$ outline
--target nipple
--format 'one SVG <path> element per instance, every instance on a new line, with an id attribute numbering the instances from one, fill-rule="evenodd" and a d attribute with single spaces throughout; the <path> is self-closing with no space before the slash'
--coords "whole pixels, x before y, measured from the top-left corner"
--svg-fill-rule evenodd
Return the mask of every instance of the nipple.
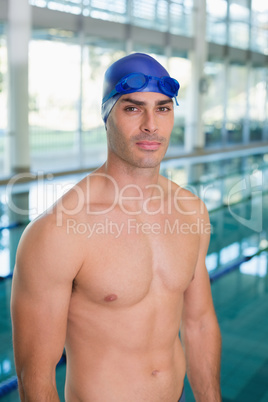
<path id="1" fill-rule="evenodd" d="M 103 299 L 107 302 L 111 302 L 117 300 L 117 295 L 113 294 L 110 294 L 108 295 Z"/>

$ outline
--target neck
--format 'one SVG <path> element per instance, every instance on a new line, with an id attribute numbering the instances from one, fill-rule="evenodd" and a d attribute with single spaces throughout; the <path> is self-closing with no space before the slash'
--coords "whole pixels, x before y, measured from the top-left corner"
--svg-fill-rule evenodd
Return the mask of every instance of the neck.
<path id="1" fill-rule="evenodd" d="M 108 176 L 111 176 L 116 182 L 120 191 L 127 187 L 128 189 L 128 194 L 131 194 L 131 187 L 136 195 L 138 190 L 139 188 L 143 194 L 144 198 L 151 197 L 154 191 L 154 187 L 159 184 L 159 176 L 160 164 L 155 167 L 138 167 L 130 165 L 126 163 L 113 163 L 108 156 L 107 162 L 101 168 L 102 172 Z"/>

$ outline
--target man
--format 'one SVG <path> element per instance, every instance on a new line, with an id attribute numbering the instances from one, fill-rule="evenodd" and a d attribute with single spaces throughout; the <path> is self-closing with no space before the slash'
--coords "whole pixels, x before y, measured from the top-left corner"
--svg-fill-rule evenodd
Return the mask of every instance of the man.
<path id="1" fill-rule="evenodd" d="M 18 250 L 12 292 L 12 316 L 14 331 L 14 349 L 21 401 L 58 401 L 55 378 L 55 368 L 65 347 L 67 358 L 67 365 L 65 393 L 67 402 L 171 402 L 184 401 L 183 385 L 186 369 L 197 402 L 221 401 L 219 381 L 221 338 L 211 296 L 209 277 L 205 265 L 205 258 L 209 242 L 209 218 L 204 204 L 195 196 L 159 175 L 159 165 L 166 152 L 174 122 L 173 99 L 177 96 L 179 85 L 155 59 L 140 53 L 127 56 L 111 65 L 105 75 L 102 115 L 107 130 L 108 154 L 106 163 L 79 183 L 59 200 L 51 209 L 29 225 L 22 238 Z M 178 335 L 180 329 L 182 344 Z"/>

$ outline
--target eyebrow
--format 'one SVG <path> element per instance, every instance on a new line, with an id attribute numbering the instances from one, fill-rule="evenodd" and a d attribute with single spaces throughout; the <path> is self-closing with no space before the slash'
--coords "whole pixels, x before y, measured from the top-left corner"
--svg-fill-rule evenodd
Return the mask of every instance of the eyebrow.
<path id="1" fill-rule="evenodd" d="M 122 98 L 121 97 L 120 102 L 125 103 L 130 103 L 134 104 L 138 106 L 143 106 L 147 104 L 147 102 L 141 101 L 139 101 L 135 99 L 128 97 L 130 98 Z M 157 101 L 156 104 L 158 106 L 165 105 L 169 103 L 173 103 L 173 100 L 171 98 L 167 98 L 169 99 L 161 100 Z"/>

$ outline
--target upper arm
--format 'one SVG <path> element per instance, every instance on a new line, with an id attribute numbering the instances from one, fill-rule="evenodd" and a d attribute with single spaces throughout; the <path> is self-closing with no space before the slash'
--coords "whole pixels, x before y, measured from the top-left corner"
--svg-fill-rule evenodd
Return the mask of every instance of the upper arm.
<path id="1" fill-rule="evenodd" d="M 202 201 L 198 200 L 199 205 L 197 211 L 197 219 L 201 219 L 202 225 L 200 225 L 200 232 L 199 234 L 200 238 L 198 255 L 194 277 L 188 288 L 185 290 L 184 297 L 183 320 L 184 322 L 195 323 L 204 317 L 214 315 L 214 309 L 213 305 L 209 275 L 206 266 L 205 261 L 210 240 L 210 229 L 209 216 L 206 207 Z"/>
<path id="2" fill-rule="evenodd" d="M 36 221 L 27 228 L 23 235 L 18 248 L 17 257 L 12 286 L 11 306 L 15 360 L 18 373 L 25 371 L 38 372 L 37 367 L 52 374 L 61 355 L 64 347 L 68 311 L 72 288 L 72 284 L 75 274 L 76 264 L 69 238 L 64 233 L 64 229 L 56 227 L 47 217 Z"/>

